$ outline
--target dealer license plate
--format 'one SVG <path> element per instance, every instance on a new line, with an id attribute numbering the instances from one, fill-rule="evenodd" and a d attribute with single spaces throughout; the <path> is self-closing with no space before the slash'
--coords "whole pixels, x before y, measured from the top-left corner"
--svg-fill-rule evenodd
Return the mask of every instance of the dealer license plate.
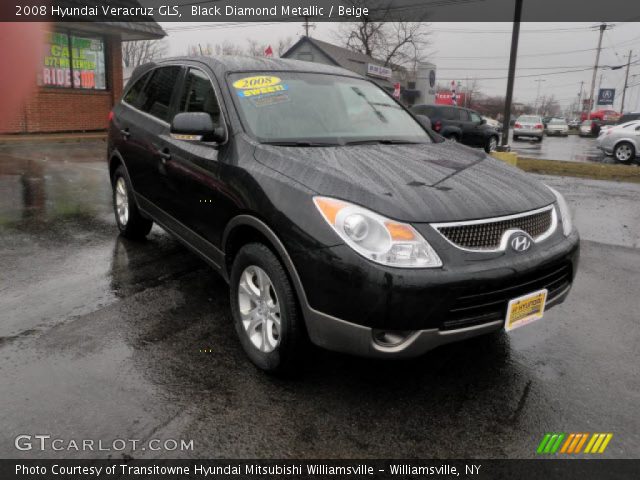
<path id="1" fill-rule="evenodd" d="M 505 324 L 505 330 L 510 331 L 533 322 L 542 318 L 544 313 L 546 298 L 548 292 L 546 288 L 514 299 L 509 302 Z"/>

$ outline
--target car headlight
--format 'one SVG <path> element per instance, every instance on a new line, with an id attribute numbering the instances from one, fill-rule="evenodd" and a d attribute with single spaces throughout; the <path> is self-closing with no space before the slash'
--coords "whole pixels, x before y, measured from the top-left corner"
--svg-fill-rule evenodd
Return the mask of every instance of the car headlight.
<path id="1" fill-rule="evenodd" d="M 380 264 L 396 267 L 411 268 L 433 268 L 442 266 L 441 260 L 429 244 L 411 225 L 391 220 L 364 208 L 344 201 L 326 197 L 314 197 L 314 203 L 324 218 L 345 243 L 361 255 L 370 260 Z"/>
<path id="2" fill-rule="evenodd" d="M 566 201 L 562 195 L 557 191 L 551 187 L 546 185 L 549 190 L 555 195 L 562 223 L 564 236 L 567 236 L 571 233 L 573 228 L 571 214 L 570 210 Z"/>

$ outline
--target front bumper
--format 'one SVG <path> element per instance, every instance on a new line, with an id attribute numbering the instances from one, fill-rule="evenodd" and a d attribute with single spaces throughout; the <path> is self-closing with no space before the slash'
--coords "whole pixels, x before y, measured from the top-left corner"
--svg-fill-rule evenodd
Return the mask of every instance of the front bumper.
<path id="1" fill-rule="evenodd" d="M 452 246 L 436 245 L 433 239 L 428 239 L 440 254 L 445 266 L 440 269 L 396 269 L 374 265 L 343 245 L 317 251 L 294 254 L 292 258 L 305 291 L 303 311 L 309 336 L 313 343 L 328 349 L 364 356 L 383 357 L 411 357 L 420 355 L 437 346 L 494 331 L 503 327 L 508 300 L 544 288 L 549 290 L 547 308 L 562 303 L 571 288 L 579 257 L 579 240 L 577 231 L 565 239 L 559 229 L 550 239 L 534 246 L 529 253 L 502 252 L 481 255 L 463 252 Z M 380 334 L 387 332 L 400 339 L 397 343 L 380 342 Z"/>

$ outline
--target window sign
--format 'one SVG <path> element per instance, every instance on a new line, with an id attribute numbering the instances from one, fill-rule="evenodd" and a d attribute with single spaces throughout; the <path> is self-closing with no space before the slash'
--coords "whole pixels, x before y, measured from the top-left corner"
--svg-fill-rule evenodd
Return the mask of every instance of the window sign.
<path id="1" fill-rule="evenodd" d="M 104 90 L 106 86 L 105 55 L 103 40 L 99 38 L 83 37 L 53 31 L 46 42 L 42 68 L 38 80 L 39 85 L 46 86 L 68 88 Z"/>

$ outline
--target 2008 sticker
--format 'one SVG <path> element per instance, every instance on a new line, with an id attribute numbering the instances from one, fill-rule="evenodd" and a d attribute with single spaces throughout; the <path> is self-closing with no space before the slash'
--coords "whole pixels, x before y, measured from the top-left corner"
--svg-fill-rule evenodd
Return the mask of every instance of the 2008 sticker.
<path id="1" fill-rule="evenodd" d="M 246 77 L 238 80 L 233 83 L 233 87 L 241 90 L 261 88 L 266 87 L 270 87 L 278 84 L 282 81 L 279 77 L 273 76 L 253 76 L 251 77 Z"/>

